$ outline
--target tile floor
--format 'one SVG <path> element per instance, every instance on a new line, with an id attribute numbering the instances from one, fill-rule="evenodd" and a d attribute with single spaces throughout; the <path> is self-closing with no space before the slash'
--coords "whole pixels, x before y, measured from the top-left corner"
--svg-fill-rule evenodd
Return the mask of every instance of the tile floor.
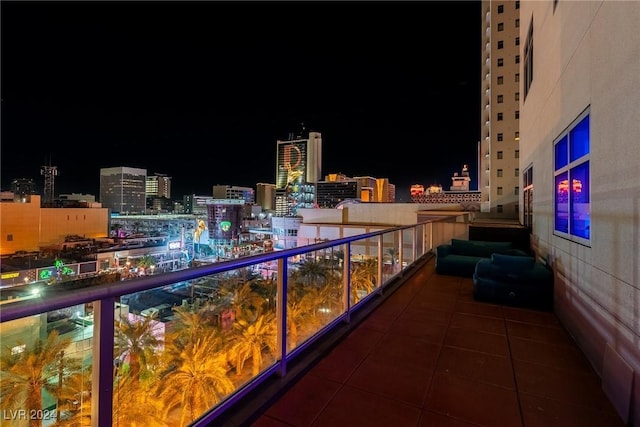
<path id="1" fill-rule="evenodd" d="M 482 303 L 473 301 L 471 279 L 437 275 L 432 258 L 391 295 L 345 338 L 252 422 L 251 427 L 306 426 L 364 426 L 423 427 L 430 426 L 551 427 L 615 427 L 624 425 L 601 389 L 600 380 L 586 359 L 552 313 Z"/>

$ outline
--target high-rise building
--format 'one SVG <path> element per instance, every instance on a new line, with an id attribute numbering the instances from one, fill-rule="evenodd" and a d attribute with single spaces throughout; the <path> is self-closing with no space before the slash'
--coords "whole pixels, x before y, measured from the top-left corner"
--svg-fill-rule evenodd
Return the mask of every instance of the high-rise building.
<path id="1" fill-rule="evenodd" d="M 213 185 L 213 199 L 222 199 L 243 200 L 246 204 L 253 205 L 255 202 L 255 190 L 249 187 L 245 187 L 228 185 Z"/>
<path id="2" fill-rule="evenodd" d="M 518 218 L 519 178 L 519 138 L 520 78 L 520 1 L 482 1 L 483 40 L 481 100 L 481 126 L 479 150 L 478 190 L 482 193 L 481 211 L 488 213 L 493 217 Z"/>
<path id="3" fill-rule="evenodd" d="M 171 200 L 171 182 L 172 178 L 164 174 L 155 173 L 146 177 L 146 197 L 163 197 Z"/>
<path id="4" fill-rule="evenodd" d="M 146 189 L 146 169 L 126 167 L 122 167 L 100 168 L 100 201 L 105 208 L 109 208 L 111 212 L 125 214 L 144 214 L 146 206 L 145 187 Z"/>
<path id="5" fill-rule="evenodd" d="M 322 208 L 335 208 L 338 204 L 347 200 L 360 200 L 359 181 L 341 174 L 328 174 L 324 180 L 317 183 L 316 194 L 316 199 L 317 207 Z"/>
<path id="6" fill-rule="evenodd" d="M 275 210 L 275 184 L 265 183 L 256 183 L 256 204 L 260 206 L 263 211 L 271 211 Z"/>
<path id="7" fill-rule="evenodd" d="M 288 140 L 277 140 L 276 167 L 276 216 L 296 216 L 299 208 L 312 208 L 315 204 L 315 187 L 321 176 L 321 160 L 322 140 L 320 132 L 306 132 L 304 128 L 300 134 L 291 134 Z"/>

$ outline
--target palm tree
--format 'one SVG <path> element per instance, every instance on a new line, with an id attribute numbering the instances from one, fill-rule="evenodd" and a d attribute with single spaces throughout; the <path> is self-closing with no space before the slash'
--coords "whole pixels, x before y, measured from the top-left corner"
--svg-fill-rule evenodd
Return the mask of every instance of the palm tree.
<path id="1" fill-rule="evenodd" d="M 168 371 L 161 377 L 158 394 L 163 404 L 166 416 L 176 408 L 180 408 L 180 427 L 192 422 L 199 416 L 218 403 L 223 398 L 235 390 L 235 386 L 227 375 L 228 366 L 227 356 L 220 348 L 220 338 L 217 331 L 212 330 L 187 343 L 181 351 L 174 347 L 168 352 L 177 351 L 171 358 Z"/>
<path id="2" fill-rule="evenodd" d="M 135 384 L 139 381 L 141 373 L 145 372 L 148 368 L 149 363 L 155 361 L 155 357 L 156 349 L 162 344 L 162 340 L 156 337 L 154 330 L 156 326 L 156 322 L 153 317 L 142 317 L 138 320 L 130 320 L 128 316 L 121 316 L 120 320 L 116 322 L 115 335 L 115 342 L 114 349 L 116 353 L 116 359 L 123 362 L 128 356 L 129 362 L 129 374 L 132 378 Z"/>
<path id="3" fill-rule="evenodd" d="M 263 359 L 262 351 L 265 347 L 272 352 L 276 349 L 276 332 L 275 315 L 269 312 L 258 316 L 254 323 L 250 323 L 244 319 L 237 320 L 234 326 L 238 334 L 236 343 L 231 350 L 232 355 L 235 356 L 237 375 L 241 374 L 247 359 L 252 358 L 252 375 L 256 376 L 259 374 Z"/>
<path id="4" fill-rule="evenodd" d="M 56 358 L 55 362 L 57 373 L 57 386 L 55 391 L 55 395 L 57 400 L 56 404 L 57 410 L 57 418 L 60 419 L 60 410 L 66 394 L 68 393 L 67 386 L 68 379 L 73 375 L 80 375 L 83 369 L 83 365 L 80 359 L 66 357 L 63 349 Z"/>
<path id="5" fill-rule="evenodd" d="M 240 282 L 234 280 L 232 281 L 225 281 L 222 285 L 219 292 L 220 297 L 226 300 L 226 304 L 232 307 L 235 313 L 236 319 L 242 318 L 246 315 L 253 317 L 265 301 L 255 292 L 254 292 L 250 281 L 240 283 Z"/>
<path id="6" fill-rule="evenodd" d="M 161 402 L 153 398 L 153 384 L 149 382 L 142 382 L 131 376 L 126 376 L 122 378 L 116 378 L 116 382 L 113 393 L 113 425 L 117 426 L 138 427 L 144 427 L 154 425 L 163 425 L 162 410 Z"/>
<path id="7" fill-rule="evenodd" d="M 292 273 L 292 279 L 303 284 L 320 286 L 325 283 L 327 276 L 327 263 L 323 261 L 307 260 L 300 264 L 299 268 Z"/>
<path id="8" fill-rule="evenodd" d="M 351 294 L 354 304 L 360 300 L 360 293 L 363 292 L 367 295 L 371 293 L 376 286 L 377 276 L 377 268 L 378 264 L 377 259 L 371 258 L 365 260 L 363 263 L 359 263 L 351 272 Z"/>
<path id="9" fill-rule="evenodd" d="M 174 344 L 193 342 L 196 338 L 209 331 L 215 329 L 218 322 L 218 314 L 213 305 L 206 302 L 203 306 L 198 308 L 194 311 L 187 306 L 181 307 L 175 307 L 173 310 L 177 318 L 173 323 L 173 330 L 168 339 Z"/>
<path id="10" fill-rule="evenodd" d="M 54 380 L 59 372 L 59 366 L 65 363 L 64 352 L 71 342 L 71 338 L 60 338 L 58 332 L 54 330 L 47 336 L 46 340 L 37 339 L 31 348 L 26 347 L 24 352 L 15 354 L 7 347 L 0 358 L 0 399 L 3 409 L 22 409 L 28 412 L 42 410 L 42 392 L 46 391 L 54 395 L 59 392 L 60 384 Z M 42 425 L 42 419 L 30 417 L 29 422 L 30 427 L 38 427 Z M 66 380 L 63 373 L 62 381 Z"/>
<path id="11" fill-rule="evenodd" d="M 68 378 L 63 388 L 61 393 L 58 397 L 59 401 L 71 402 L 71 408 L 72 416 L 67 419 L 62 420 L 60 416 L 54 426 L 57 427 L 91 427 L 91 366 L 89 366 L 80 372 L 75 373 Z M 58 408 L 62 407 L 59 404 Z"/>

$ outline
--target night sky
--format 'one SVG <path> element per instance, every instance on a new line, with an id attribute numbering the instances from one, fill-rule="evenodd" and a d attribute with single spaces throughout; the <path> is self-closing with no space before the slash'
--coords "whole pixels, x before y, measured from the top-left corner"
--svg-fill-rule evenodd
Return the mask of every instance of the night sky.
<path id="1" fill-rule="evenodd" d="M 322 175 L 340 172 L 350 176 L 366 175 L 389 179 L 397 188 L 399 201 L 407 201 L 410 184 L 440 184 L 448 190 L 451 175 L 467 163 L 476 189 L 477 142 L 480 134 L 481 24 L 480 1 L 342 2 L 204 2 L 107 2 L 1 1 L 1 187 L 7 191 L 12 178 L 33 178 L 42 189 L 41 165 L 58 167 L 54 193 L 86 193 L 98 196 L 100 167 L 130 166 L 172 176 L 174 200 L 185 194 L 210 195 L 214 184 L 255 187 L 256 182 L 275 182 L 276 139 L 285 139 L 304 123 L 307 129 L 323 133 Z"/>

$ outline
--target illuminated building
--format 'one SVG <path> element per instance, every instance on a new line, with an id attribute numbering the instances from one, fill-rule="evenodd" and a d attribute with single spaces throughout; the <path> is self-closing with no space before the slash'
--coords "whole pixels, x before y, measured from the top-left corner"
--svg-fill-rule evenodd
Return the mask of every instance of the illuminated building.
<path id="1" fill-rule="evenodd" d="M 111 212 L 115 213 L 144 214 L 146 209 L 146 169 L 133 168 L 129 167 L 100 168 L 100 201 L 103 207 L 110 209 Z"/>
<path id="2" fill-rule="evenodd" d="M 275 184 L 265 183 L 256 183 L 256 204 L 261 207 L 263 211 L 271 211 L 275 210 Z"/>
<path id="3" fill-rule="evenodd" d="M 245 203 L 252 205 L 255 203 L 255 190 L 249 187 L 245 187 L 228 185 L 213 185 L 213 195 L 214 199 L 223 199 L 244 200 Z"/>
<path id="4" fill-rule="evenodd" d="M 171 200 L 171 182 L 172 178 L 164 174 L 155 173 L 155 174 L 146 177 L 146 184 L 145 191 L 147 197 L 163 197 Z"/>
<path id="5" fill-rule="evenodd" d="M 38 252 L 40 248 L 58 244 L 65 241 L 65 237 L 72 234 L 82 235 L 88 239 L 104 237 L 108 236 L 109 222 L 108 210 L 94 203 L 92 207 L 66 208 L 57 208 L 41 207 L 41 199 L 39 195 L 31 195 L 29 202 L 15 202 L 11 200 L 1 200 L 0 205 L 0 229 L 2 229 L 3 237 L 0 251 L 1 255 L 12 254 L 19 250 Z"/>
<path id="6" fill-rule="evenodd" d="M 303 132 L 295 136 L 293 134 L 285 141 L 277 140 L 276 167 L 276 216 L 296 216 L 299 208 L 312 208 L 315 204 L 315 188 L 321 174 L 321 160 L 322 140 L 320 132 L 306 132 L 303 127 Z"/>
<path id="7" fill-rule="evenodd" d="M 482 0 L 482 66 L 480 139 L 479 143 L 478 190 L 482 193 L 481 212 L 489 214 L 494 218 L 518 218 L 520 131 L 519 123 L 520 111 L 520 65 L 521 54 L 520 1 L 506 1 L 502 2 Z"/>
<path id="8" fill-rule="evenodd" d="M 211 203 L 207 204 L 207 209 L 208 213 L 207 218 L 207 227 L 209 234 L 209 241 L 210 245 L 214 250 L 214 255 L 223 256 L 228 256 L 228 254 L 237 243 L 242 232 L 245 204 L 243 200 L 221 199 L 216 199 Z"/>
<path id="9" fill-rule="evenodd" d="M 481 193 L 478 191 L 469 191 L 471 179 L 469 174 L 467 165 L 464 165 L 460 174 L 456 172 L 451 178 L 452 184 L 449 191 L 443 191 L 441 186 L 432 185 L 425 191 L 420 192 L 416 191 L 411 193 L 411 199 L 412 203 L 434 204 L 461 204 L 464 210 L 473 211 L 477 211 L 480 209 Z"/>

